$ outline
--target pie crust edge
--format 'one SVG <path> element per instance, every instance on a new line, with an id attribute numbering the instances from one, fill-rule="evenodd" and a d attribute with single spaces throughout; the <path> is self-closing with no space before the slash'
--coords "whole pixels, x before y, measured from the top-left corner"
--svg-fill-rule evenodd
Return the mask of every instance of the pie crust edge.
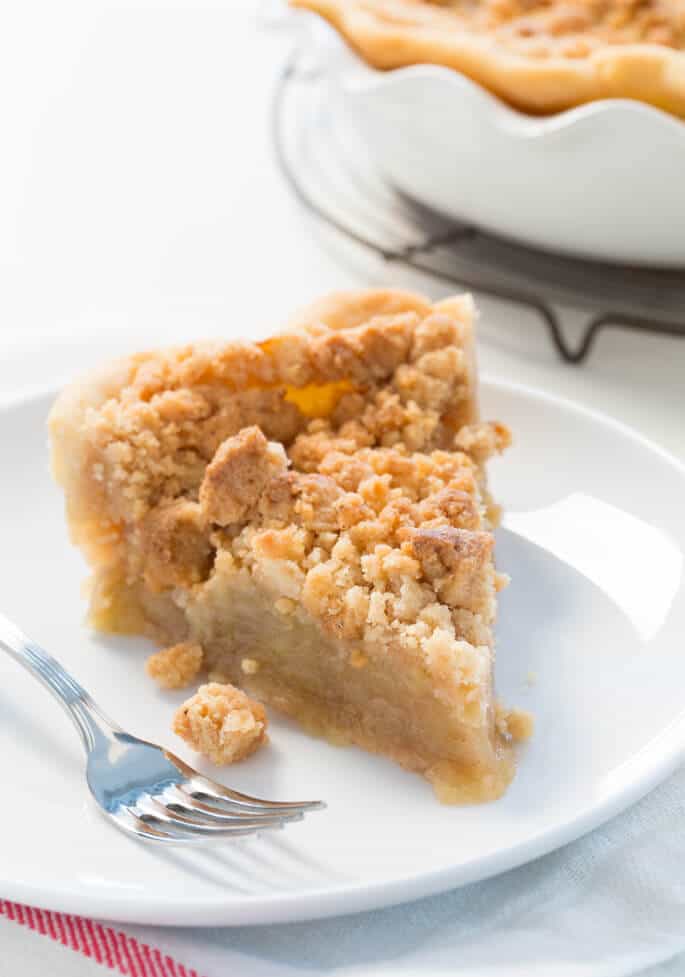
<path id="1" fill-rule="evenodd" d="M 539 115 L 552 114 L 595 101 L 607 99 L 633 99 L 650 105 L 685 120 L 685 53 L 662 45 L 644 43 L 607 45 L 581 58 L 552 57 L 539 60 L 507 52 L 484 34 L 447 34 L 438 27 L 388 24 L 353 0 L 290 0 L 291 6 L 314 11 L 332 24 L 358 54 L 374 68 L 388 70 L 420 64 L 439 65 L 456 70 L 522 112 Z"/>

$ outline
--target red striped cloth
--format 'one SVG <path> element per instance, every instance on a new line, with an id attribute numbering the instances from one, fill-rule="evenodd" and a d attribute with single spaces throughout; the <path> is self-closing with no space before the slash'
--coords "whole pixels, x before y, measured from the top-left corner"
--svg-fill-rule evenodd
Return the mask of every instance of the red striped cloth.
<path id="1" fill-rule="evenodd" d="M 128 977 L 200 977 L 196 970 L 187 968 L 158 949 L 141 942 L 125 933 L 81 917 L 37 909 L 0 899 L 0 916 L 27 927 L 31 930 L 46 936 L 108 968 Z"/>

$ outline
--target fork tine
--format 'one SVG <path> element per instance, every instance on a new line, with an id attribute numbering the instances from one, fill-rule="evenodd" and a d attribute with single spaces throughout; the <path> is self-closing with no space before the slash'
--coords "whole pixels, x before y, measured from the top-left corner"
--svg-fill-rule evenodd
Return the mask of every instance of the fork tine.
<path id="1" fill-rule="evenodd" d="M 197 801 L 174 788 L 170 787 L 162 793 L 152 798 L 155 806 L 159 806 L 171 818 L 191 824 L 219 825 L 243 827 L 267 827 L 271 824 L 282 824 L 302 820 L 304 816 L 301 812 L 260 812 L 252 813 L 248 811 L 230 812 Z"/>
<path id="2" fill-rule="evenodd" d="M 116 814 L 111 815 L 112 820 L 119 828 L 144 840 L 158 842 L 163 845 L 192 845 L 196 846 L 204 843 L 215 842 L 233 837 L 247 836 L 257 834 L 259 829 L 255 828 L 246 828 L 242 830 L 225 831 L 221 834 L 195 834 L 174 830 L 166 831 L 162 823 L 156 824 L 151 820 L 145 820 L 137 815 L 133 810 L 123 808 Z"/>
<path id="3" fill-rule="evenodd" d="M 183 837 L 177 834 L 166 832 L 143 820 L 131 811 L 122 809 L 117 813 L 111 815 L 112 820 L 119 828 L 144 840 L 157 842 L 163 845 L 197 845 L 197 838 L 190 836 Z"/>
<path id="4" fill-rule="evenodd" d="M 178 786 L 195 799 L 208 798 L 246 811 L 255 812 L 259 811 L 270 812 L 304 812 L 325 808 L 325 803 L 320 801 L 296 802 L 280 802 L 267 800 L 240 793 L 215 782 L 199 774 L 195 774 L 184 784 Z"/>
<path id="5" fill-rule="evenodd" d="M 228 788 L 200 774 L 174 754 L 165 751 L 166 757 L 186 776 L 186 781 L 178 785 L 184 794 L 196 800 L 212 799 L 233 809 L 254 812 L 304 812 L 326 808 L 325 803 L 320 801 L 296 802 L 276 802 L 250 796 Z"/>
<path id="6" fill-rule="evenodd" d="M 128 808 L 129 812 L 139 821 L 150 826 L 156 830 L 174 836 L 189 837 L 195 840 L 208 839 L 223 839 L 253 835 L 264 830 L 279 830 L 283 825 L 279 822 L 273 822 L 265 824 L 242 826 L 233 825 L 201 824 L 193 822 L 189 819 L 175 817 L 165 811 L 163 805 L 155 803 L 153 798 L 149 797 L 138 802 L 135 808 Z"/>

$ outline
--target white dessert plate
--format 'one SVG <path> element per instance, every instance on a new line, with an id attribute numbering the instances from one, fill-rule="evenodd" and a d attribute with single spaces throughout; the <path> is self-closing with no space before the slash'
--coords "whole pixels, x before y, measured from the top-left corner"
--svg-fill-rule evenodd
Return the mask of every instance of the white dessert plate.
<path id="1" fill-rule="evenodd" d="M 659 449 L 605 417 L 533 390 L 494 381 L 483 385 L 484 415 L 505 419 L 515 431 L 515 447 L 492 467 L 493 487 L 509 513 L 498 540 L 498 561 L 514 581 L 501 599 L 497 677 L 502 698 L 532 710 L 538 723 L 533 740 L 521 750 L 519 772 L 507 795 L 495 803 L 471 807 L 441 807 L 424 781 L 383 759 L 309 738 L 294 726 L 273 716 L 272 744 L 247 763 L 219 775 L 237 788 L 275 798 L 324 798 L 329 808 L 280 833 L 192 853 L 162 851 L 133 842 L 106 824 L 88 800 L 78 739 L 59 706 L 10 659 L 0 656 L 0 747 L 3 799 L 0 815 L 0 892 L 4 898 L 108 919 L 164 924 L 214 925 L 299 920 L 389 905 L 492 876 L 569 842 L 627 807 L 674 770 L 685 756 L 685 654 L 685 592 L 683 581 L 685 467 Z M 84 627 L 83 561 L 67 540 L 60 496 L 48 473 L 45 421 L 51 397 L 46 394 L 1 406 L 0 441 L 3 447 L 0 517 L 0 607 L 65 662 L 108 712 L 136 734 L 162 742 L 190 758 L 169 730 L 171 711 L 182 695 L 158 692 L 144 675 L 145 642 L 95 636 Z"/>
<path id="2" fill-rule="evenodd" d="M 371 68 L 330 27 L 314 14 L 298 12 L 312 58 L 330 82 L 337 106 L 361 134 L 372 158 L 394 186 L 432 209 L 490 232 L 543 249 L 613 263 L 685 267 L 685 198 L 681 178 L 685 168 L 685 122 L 648 105 L 628 99 L 605 99 L 544 118 L 519 113 L 459 72 L 441 66 L 421 65 L 388 71 Z"/>

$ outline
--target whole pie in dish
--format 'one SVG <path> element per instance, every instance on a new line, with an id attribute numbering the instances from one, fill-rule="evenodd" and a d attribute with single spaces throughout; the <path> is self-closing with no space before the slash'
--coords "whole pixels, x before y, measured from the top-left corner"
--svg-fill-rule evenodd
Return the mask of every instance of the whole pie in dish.
<path id="1" fill-rule="evenodd" d="M 93 567 L 90 595 L 91 622 L 104 631 L 144 634 L 171 648 L 154 662 L 152 671 L 170 671 L 168 685 L 181 684 L 203 664 L 213 681 L 238 685 L 258 700 L 300 721 L 308 730 L 388 756 L 426 776 L 444 801 L 484 800 L 500 796 L 514 773 L 512 741 L 527 734 L 526 720 L 497 706 L 493 694 L 493 630 L 497 592 L 506 580 L 494 568 L 492 531 L 498 512 L 486 489 L 486 458 L 508 446 L 509 432 L 502 424 L 479 421 L 473 345 L 473 305 L 468 296 L 432 304 L 420 297 L 394 290 L 332 295 L 312 307 L 279 335 L 260 343 L 200 344 L 132 356 L 65 390 L 54 406 L 50 418 L 55 476 L 64 489 L 70 531 Z"/>
<path id="2" fill-rule="evenodd" d="M 290 0 L 294 6 L 312 9 L 330 21 L 370 65 L 384 70 L 422 63 L 442 65 L 458 70 L 514 106 L 528 113 L 553 113 L 598 99 L 623 98 L 638 99 L 685 119 L 685 2 L 681 0 Z"/>

